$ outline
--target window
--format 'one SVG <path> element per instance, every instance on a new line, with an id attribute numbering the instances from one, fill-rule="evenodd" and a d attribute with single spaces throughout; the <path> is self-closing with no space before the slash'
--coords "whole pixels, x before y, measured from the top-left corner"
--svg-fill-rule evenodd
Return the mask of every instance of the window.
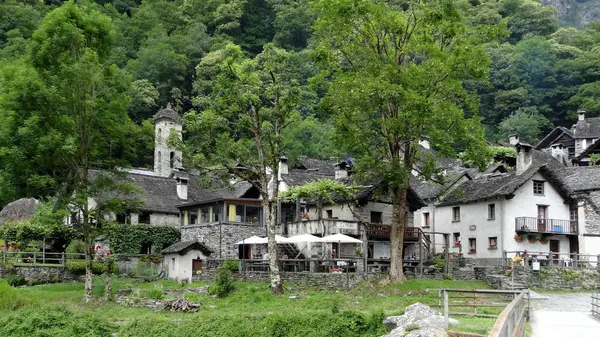
<path id="1" fill-rule="evenodd" d="M 331 210 L 326 210 L 326 214 L 328 219 L 333 218 L 333 211 Z"/>
<path id="2" fill-rule="evenodd" d="M 381 224 L 382 222 L 382 212 L 377 212 L 371 211 L 370 215 L 371 221 L 369 222 L 376 224 Z"/>
<path id="3" fill-rule="evenodd" d="M 488 239 L 489 245 L 489 249 L 497 249 L 497 237 L 489 237 Z"/>
<path id="4" fill-rule="evenodd" d="M 227 212 L 226 217 L 227 221 L 232 222 L 241 222 L 253 224 L 262 224 L 262 207 L 258 206 L 243 205 L 227 204 L 226 208 Z"/>
<path id="5" fill-rule="evenodd" d="M 469 253 L 476 253 L 476 238 L 469 238 Z"/>
<path id="6" fill-rule="evenodd" d="M 533 189 L 534 195 L 544 195 L 544 181 L 533 181 Z"/>
<path id="7" fill-rule="evenodd" d="M 200 223 L 203 224 L 204 224 L 212 222 L 211 215 L 212 211 L 211 207 L 205 207 L 200 210 Z"/>
<path id="8" fill-rule="evenodd" d="M 460 233 L 458 232 L 454 233 L 453 234 L 454 246 L 460 246 L 461 242 L 460 244 Z"/>
<path id="9" fill-rule="evenodd" d="M 575 205 L 571 205 L 570 208 L 570 220 L 573 222 L 577 223 L 578 221 L 578 207 Z"/>
<path id="10" fill-rule="evenodd" d="M 141 254 L 151 254 L 152 252 L 152 244 L 148 242 L 143 242 L 141 246 L 140 253 Z"/>
<path id="11" fill-rule="evenodd" d="M 170 152 L 170 168 L 174 168 L 175 160 L 175 152 L 171 151 L 173 152 Z"/>
<path id="12" fill-rule="evenodd" d="M 146 212 L 143 212 L 138 215 L 138 223 L 143 224 L 150 224 L 150 213 Z"/>
<path id="13" fill-rule="evenodd" d="M 495 219 L 495 204 L 489 204 L 488 207 L 488 219 Z"/>
<path id="14" fill-rule="evenodd" d="M 460 221 L 460 207 L 457 206 L 452 208 L 452 221 Z"/>
<path id="15" fill-rule="evenodd" d="M 116 215 L 116 221 L 121 224 L 130 224 L 131 222 L 130 213 L 122 213 Z"/>
<path id="16" fill-rule="evenodd" d="M 423 227 L 430 227 L 430 214 L 428 212 L 424 212 L 423 215 Z"/>
<path id="17" fill-rule="evenodd" d="M 196 211 L 190 211 L 189 214 L 189 224 L 192 225 L 197 224 L 198 222 L 198 212 Z"/>
<path id="18" fill-rule="evenodd" d="M 250 206 L 246 206 L 246 221 L 247 223 L 256 224 L 260 224 L 261 214 L 261 208 L 259 207 Z"/>

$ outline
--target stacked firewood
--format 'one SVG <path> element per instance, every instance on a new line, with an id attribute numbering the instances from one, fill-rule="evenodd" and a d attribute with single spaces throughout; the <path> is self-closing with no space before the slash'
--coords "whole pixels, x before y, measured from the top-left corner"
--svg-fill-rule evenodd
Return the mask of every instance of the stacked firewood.
<path id="1" fill-rule="evenodd" d="M 163 311 L 180 312 L 199 312 L 202 303 L 198 302 L 190 302 L 186 297 L 182 297 L 176 299 L 164 302 L 164 306 Z"/>

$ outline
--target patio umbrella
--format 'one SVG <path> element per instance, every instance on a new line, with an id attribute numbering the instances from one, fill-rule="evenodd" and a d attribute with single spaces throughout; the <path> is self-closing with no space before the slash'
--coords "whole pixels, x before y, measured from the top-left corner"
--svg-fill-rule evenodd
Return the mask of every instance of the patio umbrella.
<path id="1" fill-rule="evenodd" d="M 332 235 L 326 236 L 322 238 L 323 242 L 328 242 L 347 243 L 356 243 L 358 244 L 363 243 L 362 241 L 340 233 Z"/>
<path id="2" fill-rule="evenodd" d="M 287 238 L 289 243 L 305 243 L 326 242 L 322 240 L 324 239 L 310 234 L 300 234 L 302 235 L 298 235 Z"/>
<path id="3" fill-rule="evenodd" d="M 263 244 L 267 243 L 267 238 L 262 238 L 257 236 L 253 236 L 238 242 L 234 244 L 236 245 L 249 244 Z"/>

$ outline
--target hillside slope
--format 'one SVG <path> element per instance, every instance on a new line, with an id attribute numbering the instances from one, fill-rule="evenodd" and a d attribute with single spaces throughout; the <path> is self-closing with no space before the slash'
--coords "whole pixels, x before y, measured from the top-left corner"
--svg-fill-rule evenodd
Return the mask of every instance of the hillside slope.
<path id="1" fill-rule="evenodd" d="M 558 17 L 561 25 L 573 27 L 582 28 L 591 22 L 600 21 L 600 0 L 542 0 L 542 4 L 556 7 L 558 11 Z"/>

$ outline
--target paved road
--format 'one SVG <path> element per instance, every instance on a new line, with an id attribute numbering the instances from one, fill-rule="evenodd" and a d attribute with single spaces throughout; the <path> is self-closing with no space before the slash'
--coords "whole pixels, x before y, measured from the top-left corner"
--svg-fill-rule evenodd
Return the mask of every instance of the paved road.
<path id="1" fill-rule="evenodd" d="M 543 294 L 549 298 L 545 300 L 531 300 L 532 315 L 531 319 L 532 329 L 532 337 L 600 337 L 600 319 L 595 318 L 590 314 L 591 306 L 591 293 L 568 293 L 566 294 Z"/>

